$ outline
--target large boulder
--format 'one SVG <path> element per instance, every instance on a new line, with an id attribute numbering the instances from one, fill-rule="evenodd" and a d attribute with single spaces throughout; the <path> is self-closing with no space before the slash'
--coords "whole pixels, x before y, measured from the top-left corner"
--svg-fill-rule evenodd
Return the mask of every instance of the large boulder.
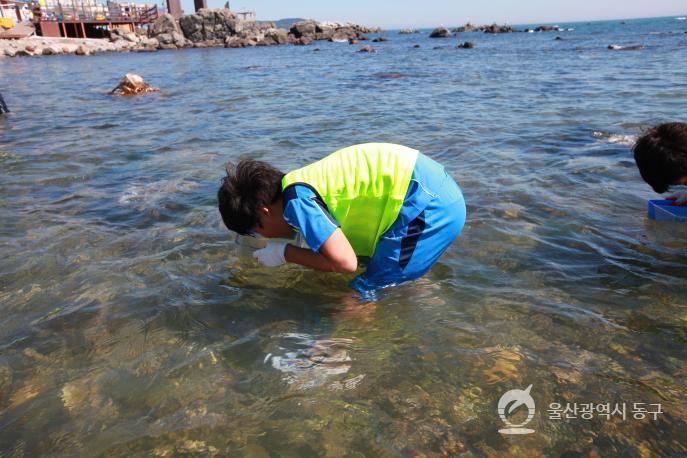
<path id="1" fill-rule="evenodd" d="M 540 26 L 534 29 L 535 32 L 545 32 L 562 31 L 561 27 L 555 26 L 549 26 L 543 25 L 545 26 Z"/>
<path id="2" fill-rule="evenodd" d="M 210 40 L 217 40 L 221 43 L 229 36 L 237 34 L 242 28 L 241 21 L 239 21 L 234 13 L 227 9 L 210 9 L 202 8 L 195 14 L 183 17 L 179 20 L 179 24 L 185 38 L 193 42 L 206 42 Z"/>
<path id="3" fill-rule="evenodd" d="M 264 32 L 265 40 L 271 40 L 275 43 L 272 44 L 288 44 L 289 40 L 287 31 L 285 29 L 271 28 Z"/>
<path id="4" fill-rule="evenodd" d="M 433 30 L 430 35 L 430 38 L 447 38 L 452 36 L 451 32 L 446 28 L 444 27 L 440 27 Z"/>
<path id="5" fill-rule="evenodd" d="M 199 41 L 203 40 L 203 20 L 199 15 L 192 15 L 184 16 L 179 19 L 179 24 L 184 36 L 188 39 L 192 41 Z"/>
<path id="6" fill-rule="evenodd" d="M 165 33 L 170 34 L 175 33 L 173 32 L 181 33 L 181 29 L 175 18 L 170 14 L 164 14 L 157 19 L 152 25 L 147 36 L 152 37 L 157 37 L 157 36 Z"/>
<path id="7" fill-rule="evenodd" d="M 290 32 L 295 38 L 300 38 L 304 36 L 308 37 L 317 34 L 317 22 L 310 20 L 312 21 L 301 21 L 296 23 L 292 25 Z"/>

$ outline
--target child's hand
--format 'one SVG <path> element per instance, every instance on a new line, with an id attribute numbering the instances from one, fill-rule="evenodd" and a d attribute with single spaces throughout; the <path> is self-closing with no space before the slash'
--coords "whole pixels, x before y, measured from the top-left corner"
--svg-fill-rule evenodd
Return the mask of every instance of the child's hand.
<path id="1" fill-rule="evenodd" d="M 282 265 L 286 263 L 285 256 L 285 251 L 287 243 L 283 242 L 269 242 L 265 248 L 258 250 L 253 253 L 253 257 L 257 259 L 262 264 L 268 267 L 274 267 Z"/>
<path id="2" fill-rule="evenodd" d="M 683 194 L 679 194 L 672 196 L 668 197 L 667 200 L 669 200 L 673 201 L 673 206 L 680 206 L 687 205 L 687 193 Z"/>

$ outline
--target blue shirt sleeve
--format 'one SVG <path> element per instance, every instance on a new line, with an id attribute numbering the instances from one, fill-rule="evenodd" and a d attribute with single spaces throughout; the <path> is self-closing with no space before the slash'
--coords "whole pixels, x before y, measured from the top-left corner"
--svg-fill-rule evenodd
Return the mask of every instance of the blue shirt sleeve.
<path id="1" fill-rule="evenodd" d="M 324 243 L 335 231 L 340 225 L 327 210 L 326 206 L 319 196 L 308 186 L 296 184 L 288 187 L 284 193 L 284 210 L 283 214 L 287 223 L 302 234 L 306 242 L 312 251 L 318 252 L 321 247 Z"/>

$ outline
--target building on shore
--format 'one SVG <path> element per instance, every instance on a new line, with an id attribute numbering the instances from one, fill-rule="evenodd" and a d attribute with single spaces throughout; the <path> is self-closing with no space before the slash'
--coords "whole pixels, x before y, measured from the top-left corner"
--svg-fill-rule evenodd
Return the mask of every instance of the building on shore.
<path id="1" fill-rule="evenodd" d="M 10 0 L 0 0 L 0 38 L 18 38 L 12 29 L 35 30 L 36 34 L 48 37 L 93 38 L 102 38 L 108 36 L 113 29 L 123 29 L 133 32 L 141 28 L 146 28 L 161 15 L 168 12 L 177 19 L 183 16 L 180 0 L 165 0 L 165 6 L 153 3 L 119 2 L 111 0 L 32 0 L 28 1 Z M 206 7 L 206 0 L 194 0 L 196 10 Z"/>
<path id="2" fill-rule="evenodd" d="M 122 28 L 133 32 L 139 27 L 144 27 L 157 19 L 160 14 L 165 12 L 158 5 L 149 3 L 121 3 L 108 0 L 106 4 L 95 0 L 39 0 L 38 6 L 34 6 L 34 16 L 33 21 L 39 34 L 45 36 L 53 37 L 98 38 L 106 37 L 114 28 Z"/>

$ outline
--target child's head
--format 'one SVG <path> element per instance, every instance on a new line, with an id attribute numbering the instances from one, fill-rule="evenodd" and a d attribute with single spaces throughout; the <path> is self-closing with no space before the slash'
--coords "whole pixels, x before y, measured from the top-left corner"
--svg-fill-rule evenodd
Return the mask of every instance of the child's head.
<path id="1" fill-rule="evenodd" d="M 643 179 L 658 193 L 665 193 L 672 185 L 687 184 L 687 123 L 665 123 L 651 129 L 637 141 L 634 147 L 634 157 Z"/>
<path id="2" fill-rule="evenodd" d="M 237 165 L 229 164 L 226 170 L 227 176 L 223 178 L 218 194 L 219 211 L 227 228 L 242 235 L 251 235 L 262 227 L 261 215 L 270 216 L 267 209 L 279 201 L 282 193 L 281 181 L 284 175 L 281 171 L 262 161 L 250 160 L 242 160 Z"/>

